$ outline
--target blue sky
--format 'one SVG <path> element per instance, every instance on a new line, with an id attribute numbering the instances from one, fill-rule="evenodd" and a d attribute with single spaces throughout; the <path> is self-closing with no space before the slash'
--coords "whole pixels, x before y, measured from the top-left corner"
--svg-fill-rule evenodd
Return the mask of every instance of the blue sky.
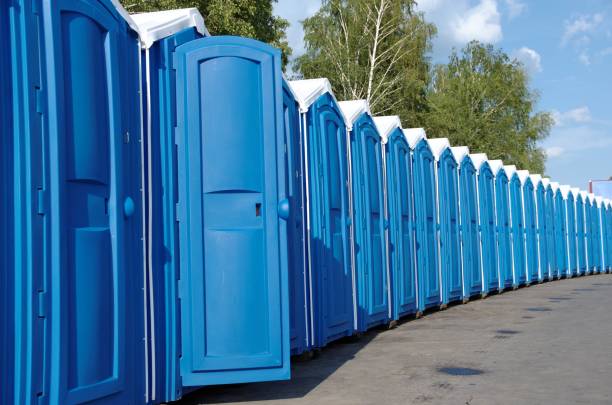
<path id="1" fill-rule="evenodd" d="M 556 123 L 550 135 L 542 144 L 548 155 L 546 174 L 556 181 L 585 189 L 589 180 L 612 177 L 612 0 L 421 0 L 418 5 L 428 21 L 434 22 L 439 27 L 432 54 L 433 62 L 445 62 L 452 47 L 460 47 L 472 39 L 494 44 L 524 63 L 530 74 L 532 87 L 542 95 L 537 109 L 553 112 Z M 276 13 L 292 22 L 287 36 L 296 54 L 303 53 L 303 33 L 299 21 L 315 13 L 320 5 L 320 0 L 279 0 L 275 7 Z"/>

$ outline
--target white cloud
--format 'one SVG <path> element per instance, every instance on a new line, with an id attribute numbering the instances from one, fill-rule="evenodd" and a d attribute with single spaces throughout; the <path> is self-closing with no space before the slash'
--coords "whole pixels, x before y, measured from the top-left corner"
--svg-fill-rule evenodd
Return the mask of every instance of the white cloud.
<path id="1" fill-rule="evenodd" d="M 565 151 L 565 148 L 564 148 L 560 146 L 552 146 L 545 149 L 545 153 L 548 158 L 553 158 L 561 156 Z"/>
<path id="2" fill-rule="evenodd" d="M 472 40 L 477 40 L 488 43 L 494 43 L 502 40 L 502 29 L 500 21 L 500 14 L 497 8 L 497 4 L 495 0 L 481 0 L 479 4 L 469 9 L 464 13 L 455 17 L 451 23 L 451 27 L 454 38 L 459 43 L 466 43 Z"/>
<path id="3" fill-rule="evenodd" d="M 589 34 L 594 33 L 604 20 L 604 16 L 603 13 L 598 13 L 591 15 L 582 15 L 577 17 L 572 20 L 565 20 L 565 29 L 562 37 L 561 44 L 564 46 L 568 44 L 577 42 L 577 45 L 584 45 L 590 42 Z"/>
<path id="4" fill-rule="evenodd" d="M 582 124 L 590 122 L 592 119 L 590 110 L 587 106 L 583 106 L 564 112 L 560 112 L 556 110 L 552 110 L 552 115 L 556 126 L 563 126 L 571 124 Z"/>
<path id="5" fill-rule="evenodd" d="M 608 47 L 599 52 L 601 56 L 607 56 L 612 55 L 612 47 Z"/>
<path id="6" fill-rule="evenodd" d="M 531 74 L 541 72 L 542 70 L 541 57 L 539 53 L 534 50 L 527 47 L 521 47 L 521 48 L 513 52 L 513 57 L 523 64 L 527 72 Z"/>
<path id="7" fill-rule="evenodd" d="M 588 66 L 591 64 L 590 56 L 589 55 L 588 50 L 584 49 L 579 55 L 579 60 L 583 65 Z"/>
<path id="8" fill-rule="evenodd" d="M 508 9 L 509 15 L 510 20 L 519 16 L 526 10 L 527 6 L 526 4 L 518 0 L 505 0 L 505 3 Z"/>

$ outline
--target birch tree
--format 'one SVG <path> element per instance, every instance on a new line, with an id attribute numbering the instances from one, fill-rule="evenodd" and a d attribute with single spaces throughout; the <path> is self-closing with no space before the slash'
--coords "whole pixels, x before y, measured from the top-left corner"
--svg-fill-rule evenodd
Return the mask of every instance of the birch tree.
<path id="1" fill-rule="evenodd" d="M 407 126 L 417 124 L 418 115 L 426 107 L 426 91 L 429 80 L 429 60 L 426 55 L 431 47 L 431 40 L 435 32 L 435 27 L 425 22 L 422 15 L 415 12 L 415 2 L 411 0 L 324 0 L 318 12 L 303 22 L 306 53 L 296 60 L 294 69 L 303 78 L 326 77 L 330 80 L 339 99 L 368 99 L 373 113 L 379 115 L 398 114 Z"/>

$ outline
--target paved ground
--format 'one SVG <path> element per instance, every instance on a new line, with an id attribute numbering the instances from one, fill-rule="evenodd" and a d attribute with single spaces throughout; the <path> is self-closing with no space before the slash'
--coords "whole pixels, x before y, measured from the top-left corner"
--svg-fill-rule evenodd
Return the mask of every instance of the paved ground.
<path id="1" fill-rule="evenodd" d="M 460 305 L 407 322 L 392 330 L 369 332 L 357 342 L 343 342 L 334 344 L 322 351 L 316 359 L 294 365 L 292 381 L 204 388 L 186 397 L 180 404 L 230 403 L 285 404 L 470 404 L 612 404 L 612 275 L 599 275 L 547 283 Z"/>

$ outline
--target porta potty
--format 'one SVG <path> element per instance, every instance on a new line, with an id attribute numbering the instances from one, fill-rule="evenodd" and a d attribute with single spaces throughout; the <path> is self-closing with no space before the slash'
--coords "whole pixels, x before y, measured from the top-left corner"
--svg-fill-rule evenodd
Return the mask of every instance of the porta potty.
<path id="1" fill-rule="evenodd" d="M 589 274 L 589 257 L 587 235 L 587 193 L 577 188 L 576 187 L 575 192 L 578 196 L 576 199 L 577 244 L 578 259 L 579 267 L 579 275 L 585 275 Z"/>
<path id="2" fill-rule="evenodd" d="M 357 331 L 363 332 L 374 326 L 389 322 L 391 318 L 389 271 L 387 264 L 386 226 L 385 209 L 384 158 L 381 138 L 372 119 L 366 100 L 353 100 L 338 103 L 345 117 L 349 138 L 352 180 L 352 191 L 354 211 L 354 257 L 357 305 Z"/>
<path id="3" fill-rule="evenodd" d="M 417 287 L 418 311 L 422 312 L 426 309 L 441 305 L 440 277 L 438 265 L 437 220 L 435 158 L 427 142 L 425 132 L 421 127 L 413 129 L 405 129 L 404 132 L 412 152 L 413 173 L 414 177 L 413 188 L 415 207 L 416 241 L 417 273 Z"/>
<path id="4" fill-rule="evenodd" d="M 511 224 L 509 201 L 509 181 L 505 171 L 502 160 L 490 160 L 489 163 L 495 176 L 495 194 L 496 216 L 497 249 L 499 276 L 500 291 L 513 287 L 513 263 L 511 237 L 511 232 L 510 228 Z"/>
<path id="5" fill-rule="evenodd" d="M 596 248 L 598 252 L 598 263 L 600 267 L 599 270 L 601 273 L 606 272 L 605 254 L 604 245 L 604 241 L 606 236 L 606 232 L 604 226 L 603 217 L 604 219 L 603 204 L 603 197 L 597 196 L 595 197 L 596 213 L 597 217 L 596 220 L 598 229 L 597 234 Z"/>
<path id="6" fill-rule="evenodd" d="M 574 196 L 571 190 L 571 186 L 564 185 L 560 187 L 562 195 L 564 199 L 566 207 L 566 214 L 565 218 L 566 224 L 566 233 L 567 255 L 568 262 L 567 267 L 567 277 L 573 277 L 577 275 L 577 258 L 576 235 L 575 201 Z"/>
<path id="7" fill-rule="evenodd" d="M 458 165 L 452 153 L 448 139 L 443 138 L 427 139 L 436 161 L 436 169 L 435 173 L 437 186 L 436 191 L 437 210 L 438 214 L 437 222 L 438 236 L 438 263 L 440 270 L 442 285 L 442 304 L 445 305 L 463 299 L 461 249 L 459 228 L 460 222 L 458 192 Z"/>
<path id="8" fill-rule="evenodd" d="M 528 284 L 536 283 L 540 282 L 539 273 L 538 238 L 537 237 L 537 212 L 535 198 L 535 190 L 531 176 L 527 170 L 519 170 L 517 173 L 522 183 L 523 201 L 523 214 L 525 230 L 525 256 L 527 280 Z"/>
<path id="9" fill-rule="evenodd" d="M 591 200 L 591 219 L 592 223 L 591 227 L 593 248 L 593 272 L 597 274 L 601 273 L 602 269 L 602 262 L 601 239 L 600 216 L 598 205 L 597 197 L 592 193 L 588 193 Z"/>
<path id="10" fill-rule="evenodd" d="M 543 178 L 539 175 L 533 175 L 532 180 L 534 182 L 536 206 L 538 226 L 538 250 L 540 274 L 540 281 L 549 281 L 549 269 L 548 248 L 546 226 L 547 228 L 546 215 L 546 192 L 545 181 L 547 185 L 549 180 Z"/>
<path id="11" fill-rule="evenodd" d="M 387 194 L 389 226 L 389 258 L 392 292 L 392 319 L 397 320 L 404 316 L 417 313 L 415 235 L 413 181 L 413 171 L 410 147 L 402 130 L 399 116 L 387 116 L 385 117 L 374 117 L 375 124 L 382 138 L 385 149 Z"/>
<path id="12" fill-rule="evenodd" d="M 551 280 L 557 278 L 556 250 L 555 245 L 555 207 L 554 192 L 549 178 L 544 178 L 542 181 L 545 188 L 545 202 L 544 206 L 546 226 L 545 233 L 546 231 L 546 244 L 548 263 L 548 279 Z"/>
<path id="13" fill-rule="evenodd" d="M 483 283 L 483 295 L 498 291 L 499 289 L 499 279 L 496 236 L 495 183 L 495 178 L 488 161 L 486 154 L 481 153 L 469 155 L 477 172 L 478 224 L 479 230 L 481 271 Z"/>
<path id="14" fill-rule="evenodd" d="M 481 255 L 479 229 L 478 184 L 478 172 L 470 156 L 468 147 L 463 146 L 461 147 L 452 147 L 451 150 L 458 165 L 459 186 L 458 190 L 459 196 L 458 196 L 460 216 L 461 252 L 463 281 L 463 295 L 464 299 L 468 299 L 474 296 L 480 296 L 483 292 L 483 280 L 481 268 Z"/>
<path id="15" fill-rule="evenodd" d="M 612 202 L 609 198 L 604 200 L 605 212 L 605 217 L 606 237 L 605 242 L 606 250 L 605 248 L 606 262 L 606 270 L 608 273 L 612 272 Z"/>
<path id="16" fill-rule="evenodd" d="M 558 278 L 567 277 L 568 269 L 567 227 L 567 206 L 561 189 L 559 183 L 553 182 L 551 185 L 554 191 L 555 205 L 555 244 L 557 275 Z"/>
<path id="17" fill-rule="evenodd" d="M 207 34 L 197 11 L 187 9 L 136 16 L 143 39 L 144 79 L 146 90 L 148 197 L 147 239 L 150 273 L 162 273 L 163 277 L 149 277 L 150 312 L 161 315 L 151 321 L 152 371 L 150 397 L 163 402 L 179 399 L 184 391 L 198 386 L 289 379 L 290 336 L 289 307 L 288 240 L 291 209 L 287 187 L 287 152 L 296 144 L 287 145 L 285 124 L 296 124 L 282 118 L 292 105 L 283 106 L 283 86 L 279 51 L 258 41 L 234 37 L 201 37 Z M 296 128 L 287 128 L 294 137 Z"/>
<path id="18" fill-rule="evenodd" d="M 523 192 L 521 179 L 514 165 L 507 165 L 503 167 L 509 179 L 509 189 L 511 236 L 511 249 L 513 261 L 513 287 L 524 286 L 527 282 L 525 246 L 525 232 L 523 202 Z"/>
<path id="19" fill-rule="evenodd" d="M 351 262 L 350 233 L 350 207 L 351 193 L 350 188 L 346 125 L 328 79 L 322 78 L 289 82 L 299 102 L 304 164 L 306 241 L 307 276 L 309 335 L 308 347 L 320 348 L 341 337 L 352 335 L 355 327 L 355 306 L 353 292 L 353 276 Z"/>
<path id="20" fill-rule="evenodd" d="M 594 241 L 594 231 L 593 226 L 594 222 L 593 217 L 593 201 L 591 200 L 591 196 L 588 192 L 584 191 L 583 194 L 583 198 L 585 202 L 585 238 L 586 242 L 587 262 L 587 274 L 592 274 L 596 272 L 595 256 Z"/>

